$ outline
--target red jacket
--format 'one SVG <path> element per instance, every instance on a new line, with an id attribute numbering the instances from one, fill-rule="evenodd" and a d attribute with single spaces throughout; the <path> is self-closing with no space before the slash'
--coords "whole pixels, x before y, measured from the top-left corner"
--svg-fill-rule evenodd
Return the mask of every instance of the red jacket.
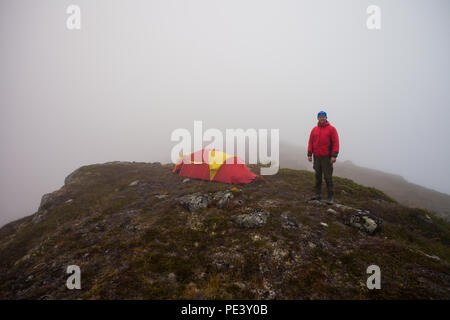
<path id="1" fill-rule="evenodd" d="M 337 131 L 328 121 L 323 124 L 318 123 L 318 125 L 312 129 L 309 140 L 308 147 L 308 156 L 314 155 L 315 156 L 325 156 L 332 155 L 333 157 L 337 157 L 339 150 L 339 140 Z"/>

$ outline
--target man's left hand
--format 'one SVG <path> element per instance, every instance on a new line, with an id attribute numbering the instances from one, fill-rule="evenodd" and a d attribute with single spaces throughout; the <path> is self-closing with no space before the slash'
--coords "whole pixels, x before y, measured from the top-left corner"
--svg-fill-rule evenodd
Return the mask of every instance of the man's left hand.
<path id="1" fill-rule="evenodd" d="M 336 158 L 335 157 L 331 157 L 330 161 L 332 164 L 336 162 Z"/>

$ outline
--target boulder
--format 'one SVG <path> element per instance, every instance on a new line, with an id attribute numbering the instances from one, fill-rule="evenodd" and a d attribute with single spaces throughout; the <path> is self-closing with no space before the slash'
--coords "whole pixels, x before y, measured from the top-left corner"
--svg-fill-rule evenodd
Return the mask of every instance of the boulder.
<path id="1" fill-rule="evenodd" d="M 192 194 L 187 195 L 177 198 L 177 200 L 180 204 L 182 206 L 192 212 L 198 210 L 202 208 L 206 208 L 213 203 L 214 203 L 217 208 L 221 209 L 227 207 L 230 202 L 234 197 L 233 193 L 229 189 L 224 191 L 219 191 L 214 193 L 202 194 L 199 192 Z"/>
<path id="2" fill-rule="evenodd" d="M 339 209 L 344 212 L 349 211 L 357 211 L 359 210 L 352 207 L 337 203 L 334 203 L 334 207 L 335 207 Z"/>
<path id="3" fill-rule="evenodd" d="M 217 205 L 218 208 L 223 208 L 227 206 L 230 200 L 232 200 L 234 196 L 233 196 L 232 192 L 225 192 L 222 197 L 218 200 Z M 217 198 L 215 197 L 214 197 L 215 199 Z"/>
<path id="4" fill-rule="evenodd" d="M 319 200 L 309 200 L 308 203 L 311 204 L 319 206 L 326 206 L 327 204 Z"/>
<path id="5" fill-rule="evenodd" d="M 248 213 L 235 216 L 232 217 L 232 220 L 240 226 L 246 228 L 259 228 L 265 225 L 267 221 L 267 219 L 270 214 L 266 211 L 262 209 L 256 209 L 254 210 L 253 210 Z"/>
<path id="6" fill-rule="evenodd" d="M 372 217 L 364 213 L 360 213 L 362 214 L 355 214 L 350 217 L 349 222 L 350 225 L 359 229 L 364 232 L 368 234 L 373 234 L 379 229 L 382 221 L 374 217 Z"/>
<path id="7" fill-rule="evenodd" d="M 48 209 L 55 204 L 55 199 L 52 194 L 53 193 L 47 193 L 42 196 L 40 204 L 38 210 L 39 211 Z"/>
<path id="8" fill-rule="evenodd" d="M 212 202 L 213 198 L 210 194 L 202 194 L 198 192 L 193 194 L 183 196 L 177 199 L 181 206 L 187 209 L 191 212 L 204 208 L 207 208 L 210 203 Z"/>
<path id="9" fill-rule="evenodd" d="M 327 213 L 331 214 L 335 216 L 338 216 L 338 212 L 334 210 L 331 208 L 330 207 L 327 211 Z"/>

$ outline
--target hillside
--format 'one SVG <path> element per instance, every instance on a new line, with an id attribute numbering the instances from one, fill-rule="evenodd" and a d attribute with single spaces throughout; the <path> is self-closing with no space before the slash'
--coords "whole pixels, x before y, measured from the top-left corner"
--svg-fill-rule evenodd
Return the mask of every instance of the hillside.
<path id="1" fill-rule="evenodd" d="M 336 175 L 351 179 L 366 186 L 371 186 L 381 190 L 390 196 L 396 199 L 401 204 L 411 207 L 421 207 L 435 212 L 440 216 L 448 221 L 450 220 L 450 195 L 439 192 L 407 181 L 402 176 L 386 173 L 381 171 L 358 166 L 349 161 L 336 164 Z"/>
<path id="2" fill-rule="evenodd" d="M 450 222 L 450 195 L 409 182 L 399 175 L 392 174 L 377 170 L 359 166 L 350 161 L 344 161 L 338 160 L 334 165 L 334 170 L 333 175 L 350 179 L 362 185 L 379 189 L 405 206 L 422 208 L 436 212 L 441 217 Z M 307 170 L 312 171 L 312 164 L 307 161 L 306 154 L 306 148 L 292 145 L 283 142 L 280 146 L 280 163 L 282 167 L 300 170 Z"/>
<path id="3" fill-rule="evenodd" d="M 278 174 L 237 186 L 183 178 L 170 172 L 173 166 L 156 163 L 112 162 L 81 167 L 66 178 L 62 188 L 42 197 L 41 205 L 35 214 L 8 224 L 0 229 L 0 299 L 350 299 L 450 299 L 450 225 L 427 210 L 405 207 L 377 189 L 365 187 L 345 178 L 335 177 L 336 206 L 317 201 L 308 201 L 314 181 L 313 172 L 281 169 Z M 81 269 L 81 290 L 70 290 L 65 287 L 68 265 L 78 265 Z M 366 268 L 373 264 L 381 268 L 381 290 L 368 290 Z"/>

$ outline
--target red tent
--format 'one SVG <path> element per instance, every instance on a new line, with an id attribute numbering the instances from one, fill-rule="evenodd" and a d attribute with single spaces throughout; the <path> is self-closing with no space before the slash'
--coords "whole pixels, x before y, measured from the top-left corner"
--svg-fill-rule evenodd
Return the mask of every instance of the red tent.
<path id="1" fill-rule="evenodd" d="M 187 155 L 183 155 L 178 161 L 173 171 L 175 173 L 179 172 L 179 175 L 194 178 L 213 181 L 238 184 L 251 182 L 258 176 L 250 171 L 243 161 L 239 157 L 229 155 L 221 151 L 213 149 L 203 149 Z"/>

